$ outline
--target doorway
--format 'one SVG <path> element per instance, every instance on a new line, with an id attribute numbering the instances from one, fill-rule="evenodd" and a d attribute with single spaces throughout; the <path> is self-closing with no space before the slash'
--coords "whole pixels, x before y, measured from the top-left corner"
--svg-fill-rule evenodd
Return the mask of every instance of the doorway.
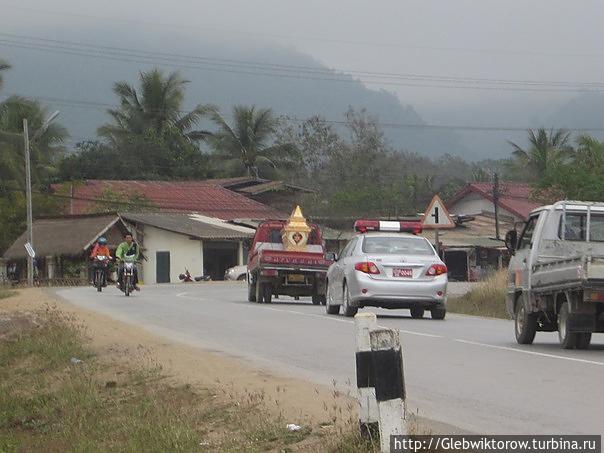
<path id="1" fill-rule="evenodd" d="M 231 267 L 238 265 L 238 242 L 204 242 L 203 247 L 203 252 L 204 274 L 209 274 L 212 280 L 224 280 L 225 271 Z"/>
<path id="2" fill-rule="evenodd" d="M 170 251 L 157 251 L 156 254 L 156 283 L 170 283 Z"/>

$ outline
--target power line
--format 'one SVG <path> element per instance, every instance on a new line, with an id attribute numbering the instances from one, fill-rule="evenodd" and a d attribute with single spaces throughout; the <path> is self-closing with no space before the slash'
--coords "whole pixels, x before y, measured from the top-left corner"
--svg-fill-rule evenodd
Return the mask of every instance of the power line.
<path id="1" fill-rule="evenodd" d="M 524 132 L 537 126 L 488 126 L 466 125 L 403 123 L 378 122 L 379 127 L 402 129 L 453 130 L 509 132 Z M 44 96 L 31 96 L 25 95 L 25 97 L 57 105 L 68 107 L 84 108 L 98 110 L 104 110 L 107 108 L 119 108 L 119 106 L 102 102 L 83 100 L 77 100 Z M 563 129 L 573 132 L 604 132 L 604 128 L 598 127 L 563 127 Z M 283 120 L 295 123 L 305 123 L 308 119 L 296 117 L 295 115 L 282 114 Z M 324 123 L 341 126 L 345 126 L 349 123 L 343 120 L 321 119 Z M 222 116 L 233 117 L 229 113 Z M 184 110 L 178 113 L 187 113 Z"/>
<path id="2" fill-rule="evenodd" d="M 184 61 L 143 51 L 127 50 L 108 50 L 98 46 L 88 45 L 78 47 L 79 43 L 71 43 L 67 45 L 61 45 L 10 39 L 0 39 L 0 45 L 17 48 L 32 50 L 142 64 L 160 64 L 189 69 L 288 79 L 310 80 L 360 84 L 371 84 L 410 87 L 497 91 L 546 92 L 603 92 L 604 82 L 575 82 L 507 80 L 499 79 L 458 78 L 451 76 L 436 76 L 416 74 L 394 74 L 390 76 L 367 72 L 357 72 L 357 77 L 363 77 L 362 81 L 346 74 L 339 74 L 315 68 L 302 69 L 302 67 L 280 68 L 273 66 L 263 66 L 259 62 L 250 67 L 250 62 L 227 63 L 218 61 Z M 305 71 L 311 71 L 311 75 L 303 75 Z M 39 38 L 29 38 L 34 40 Z"/>
<path id="3" fill-rule="evenodd" d="M 159 27 L 180 30 L 186 30 L 221 33 L 231 35 L 254 36 L 284 40 L 308 41 L 352 45 L 357 46 L 390 47 L 425 51 L 488 54 L 499 54 L 556 57 L 604 58 L 604 53 L 586 53 L 573 50 L 561 52 L 555 52 L 543 50 L 521 49 L 469 48 L 415 45 L 389 41 L 370 41 L 300 35 L 288 35 L 254 31 L 254 32 L 231 29 L 222 29 L 207 26 L 199 27 L 182 24 L 166 23 L 126 19 L 120 17 L 98 16 L 65 11 L 47 10 L 36 8 L 29 8 L 18 5 L 3 5 L 3 7 L 32 13 L 93 20 L 102 20 L 109 23 L 122 23 L 146 26 L 155 28 Z"/>

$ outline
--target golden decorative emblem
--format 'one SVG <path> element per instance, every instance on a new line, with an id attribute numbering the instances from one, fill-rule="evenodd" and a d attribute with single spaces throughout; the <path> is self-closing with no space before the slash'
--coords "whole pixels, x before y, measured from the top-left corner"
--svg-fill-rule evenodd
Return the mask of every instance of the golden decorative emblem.
<path id="1" fill-rule="evenodd" d="M 303 215 L 300 207 L 296 206 L 282 232 L 282 239 L 285 250 L 292 251 L 297 251 L 304 250 L 307 244 L 309 234 L 311 229 Z"/>

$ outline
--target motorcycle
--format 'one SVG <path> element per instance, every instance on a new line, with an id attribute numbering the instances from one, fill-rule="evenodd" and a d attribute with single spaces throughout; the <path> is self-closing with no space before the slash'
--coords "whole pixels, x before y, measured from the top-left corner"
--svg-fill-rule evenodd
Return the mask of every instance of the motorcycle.
<path id="1" fill-rule="evenodd" d="M 125 296 L 129 297 L 134 289 L 134 275 L 136 263 L 135 264 L 134 256 L 130 255 L 125 255 L 123 262 L 123 272 L 121 285 L 120 289 L 124 292 Z"/>
<path id="2" fill-rule="evenodd" d="M 110 259 L 110 257 L 103 255 L 97 255 L 94 259 L 94 266 L 93 283 L 94 287 L 96 287 L 98 292 L 102 292 L 102 288 L 107 285 L 106 284 L 108 266 Z"/>
<path id="3" fill-rule="evenodd" d="M 193 278 L 188 270 L 189 269 L 185 269 L 185 273 L 179 275 L 179 279 L 184 283 L 205 281 L 210 281 L 211 277 L 208 275 L 204 275 L 197 277 Z"/>

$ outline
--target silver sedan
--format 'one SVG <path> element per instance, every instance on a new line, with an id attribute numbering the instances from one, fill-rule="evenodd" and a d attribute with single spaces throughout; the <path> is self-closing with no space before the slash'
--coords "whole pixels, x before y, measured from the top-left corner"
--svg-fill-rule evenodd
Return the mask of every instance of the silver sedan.
<path id="1" fill-rule="evenodd" d="M 447 269 L 428 240 L 420 236 L 404 233 L 366 232 L 353 238 L 343 250 L 340 257 L 328 270 L 327 298 L 326 309 L 328 314 L 338 314 L 341 306 L 345 316 L 354 316 L 360 308 L 369 306 L 396 309 L 410 309 L 413 318 L 422 318 L 426 309 L 430 310 L 432 319 L 444 319 L 446 314 Z"/>

